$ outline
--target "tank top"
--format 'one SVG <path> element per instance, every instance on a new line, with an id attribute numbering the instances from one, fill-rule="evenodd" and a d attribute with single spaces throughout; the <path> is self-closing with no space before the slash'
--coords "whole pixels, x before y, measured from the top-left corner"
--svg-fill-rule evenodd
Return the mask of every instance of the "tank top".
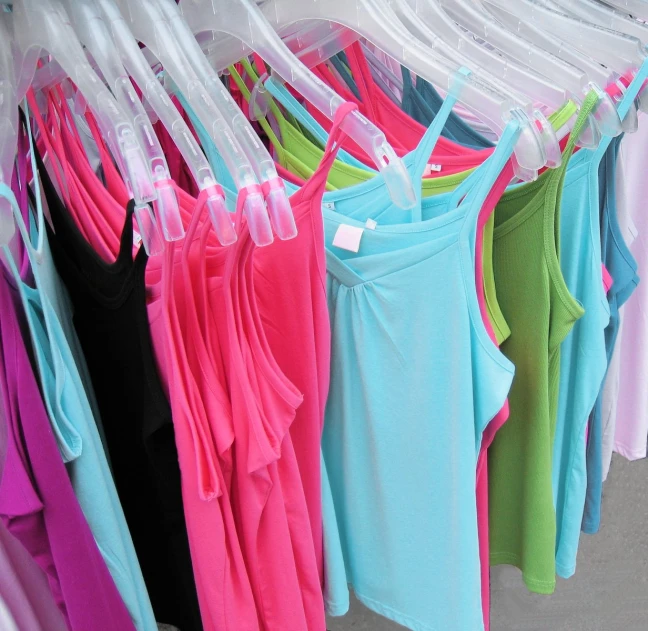
<path id="1" fill-rule="evenodd" d="M 184 242 L 168 243 L 163 256 L 161 297 L 158 302 L 159 317 L 148 307 L 154 340 L 165 367 L 166 380 L 174 416 L 179 456 L 183 471 L 182 479 L 188 530 L 204 628 L 208 630 L 253 631 L 261 627 L 240 545 L 233 512 L 235 504 L 231 496 L 233 460 L 231 453 L 234 435 L 231 407 L 228 396 L 226 376 L 217 363 L 209 361 L 206 341 L 215 336 L 214 330 L 206 330 L 203 338 L 194 317 L 198 311 L 206 317 L 207 295 L 202 294 L 203 308 L 197 310 L 192 284 L 198 282 L 195 261 L 188 276 L 185 256 L 196 243 L 195 234 L 190 224 Z M 212 290 L 222 295 L 222 283 L 215 268 L 209 281 L 216 284 Z M 221 298 L 218 314 L 223 315 L 223 303 Z M 199 206 L 195 215 L 196 222 L 202 210 Z"/>
<path id="2" fill-rule="evenodd" d="M 508 327 L 498 308 L 492 271 L 491 247 L 492 239 L 492 222 L 489 218 L 493 208 L 503 190 L 514 174 L 511 169 L 502 181 L 502 188 L 482 209 L 480 215 L 479 232 L 484 232 L 484 256 L 481 256 L 482 239 L 476 239 L 478 261 L 484 261 L 484 266 L 479 265 L 476 278 L 480 303 L 486 323 L 493 338 L 500 342 L 508 335 Z M 483 580 L 482 585 L 482 601 L 484 609 L 484 620 L 487 627 L 489 619 L 488 539 L 487 486 L 487 473 L 485 463 L 485 451 L 497 430 L 506 419 L 509 410 L 505 407 L 490 424 L 484 438 L 478 473 L 477 489 L 479 506 L 480 555 L 482 559 Z M 326 582 L 327 596 L 327 607 L 330 612 L 345 612 L 348 606 L 348 595 L 345 587 L 337 594 L 334 585 L 345 585 L 345 580 L 333 579 Z M 214 168 L 218 171 L 218 164 L 222 163 L 198 121 L 194 121 L 198 134 L 202 139 L 207 153 Z M 376 208 L 369 207 L 374 212 L 368 213 L 373 217 L 380 218 L 381 223 L 392 223 L 411 219 L 408 213 L 400 214 L 392 208 L 390 213 L 378 213 Z M 443 206 L 442 196 L 424 199 L 423 217 L 428 218 L 435 215 L 437 209 Z M 367 217 L 367 206 L 361 204 L 344 211 L 364 222 Z M 329 491 L 325 488 L 323 492 L 324 502 L 324 511 L 331 513 L 332 502 Z M 327 564 L 327 576 L 337 572 L 333 568 L 341 568 L 339 560 L 328 559 Z M 325 546 L 325 553 L 333 557 L 338 547 L 334 542 Z M 336 533 L 325 532 L 325 538 L 336 540 Z M 334 200 L 338 194 L 325 194 L 325 199 Z M 335 201 L 327 201 L 325 207 L 333 205 Z M 373 185 L 369 183 L 365 183 L 365 189 Z M 490 326 L 491 318 L 494 331 Z M 486 286 L 486 293 L 481 289 Z"/>
<path id="3" fill-rule="evenodd" d="M 86 383 L 90 382 L 86 364 L 72 322 L 72 315 L 69 297 L 59 278 L 54 266 L 47 236 L 42 225 L 40 231 L 32 221 L 32 232 L 39 245 L 30 268 L 35 280 L 35 288 L 24 286 L 28 322 L 46 408 L 77 498 L 108 567 L 138 629 L 149 629 L 156 623 L 131 538 L 112 477 L 99 429 L 100 423 L 94 412 L 81 374 L 86 374 Z M 27 191 L 25 154 L 19 154 L 18 169 L 24 179 L 20 190 Z M 41 214 L 40 189 L 36 186 L 36 193 L 28 191 L 32 205 Z"/>
<path id="4" fill-rule="evenodd" d="M 574 573 L 585 502 L 587 480 L 585 428 L 601 387 L 607 366 L 606 342 L 604 332 L 609 323 L 610 309 L 601 280 L 601 252 L 598 167 L 610 145 L 611 138 L 606 137 L 595 151 L 580 151 L 573 159 L 574 164 L 567 174 L 562 203 L 567 211 L 561 214 L 561 268 L 571 294 L 577 298 L 585 309 L 585 315 L 575 326 L 561 346 L 560 391 L 553 454 L 553 484 L 557 523 L 556 554 L 556 570 L 561 577 L 568 578 Z M 648 73 L 648 63 L 644 63 L 624 94 L 618 108 L 619 114 L 625 117 Z"/>
<path id="5" fill-rule="evenodd" d="M 513 147 L 504 142 L 477 182 L 484 196 L 468 194 L 461 206 L 422 221 L 420 202 L 403 224 L 382 223 L 379 216 L 391 206 L 380 177 L 367 184 L 361 194 L 355 190 L 331 193 L 335 209 L 324 209 L 329 303 L 332 331 L 331 383 L 322 445 L 336 519 L 324 526 L 337 532 L 344 569 L 327 571 L 327 577 L 344 576 L 364 604 L 393 620 L 414 629 L 483 628 L 475 494 L 475 471 L 483 429 L 501 408 L 511 382 L 513 367 L 501 357 L 484 327 L 475 290 L 474 243 L 478 209 Z M 379 224 L 372 230 L 364 230 L 359 254 L 354 255 L 333 245 L 337 231 L 363 227 L 366 223 L 351 217 L 346 205 L 370 214 Z M 441 116 L 418 149 L 409 174 L 418 181 L 445 120 Z M 474 469 L 450 470 L 449 460 L 468 462 L 472 459 Z M 344 588 L 326 587 L 337 593 L 334 609 L 345 601 Z M 425 332 L 412 336 L 412 313 Z M 435 481 L 428 491 L 421 490 L 420 479 Z M 441 420 L 453 416 L 467 421 L 450 425 Z M 415 458 L 403 445 L 420 445 Z M 438 370 L 438 366 L 447 366 L 451 355 L 453 371 Z M 416 561 L 422 556 L 432 561 L 423 567 Z M 445 526 L 450 519 L 457 526 L 451 533 Z M 462 551 L 458 556 L 446 554 L 449 549 Z M 394 426 L 395 417 L 406 421 Z M 456 609 L 447 603 L 459 603 Z"/>
<path id="6" fill-rule="evenodd" d="M 2 315 L 0 319 L 0 344 L 3 357 L 0 368 L 0 378 L 8 435 L 7 454 L 0 490 L 0 514 L 4 523 L 39 565 L 47 578 L 51 592 L 69 629 L 81 631 L 85 629 L 136 629 L 103 559 L 75 496 L 42 400 L 23 339 L 18 310 L 24 308 L 32 332 L 45 327 L 44 314 L 30 298 L 30 292 L 36 298 L 39 292 L 25 284 L 9 249 L 4 248 L 10 271 L 4 269 L 0 284 Z M 10 202 L 30 260 L 34 261 L 39 251 L 34 250 L 11 189 L 0 183 L 0 194 Z M 34 337 L 35 352 L 39 351 L 39 339 Z"/>
<path id="7" fill-rule="evenodd" d="M 158 377 L 152 353 L 146 310 L 144 279 L 147 256 L 142 247 L 133 260 L 133 202 L 127 209 L 118 257 L 114 263 L 105 262 L 83 237 L 61 202 L 40 158 L 38 166 L 55 234 L 48 228 L 48 237 L 57 269 L 69 292 L 74 309 L 74 325 L 86 357 L 101 414 L 116 486 L 151 599 L 156 619 L 186 629 L 200 629 L 200 621 L 189 553 L 180 487 L 180 475 L 170 410 Z"/>
<path id="8" fill-rule="evenodd" d="M 490 554 L 491 565 L 510 564 L 519 567 L 529 590 L 540 593 L 552 593 L 555 586 L 555 558 L 556 522 L 552 491 L 552 449 L 557 408 L 561 344 L 573 325 L 583 314 L 583 310 L 569 291 L 561 271 L 560 256 L 560 203 L 565 175 L 578 135 L 597 100 L 591 93 L 584 102 L 558 169 L 544 172 L 535 182 L 511 188 L 496 207 L 493 249 L 493 262 L 500 306 L 511 329 L 511 335 L 501 346 L 501 351 L 518 367 L 509 397 L 510 417 L 496 435 L 488 454 Z"/>
<path id="9" fill-rule="evenodd" d="M 617 156 L 623 135 L 612 141 L 599 167 L 601 222 L 601 246 L 605 267 L 609 270 L 613 283 L 606 293 L 611 316 L 605 331 L 605 340 L 606 354 L 609 369 L 620 325 L 619 309 L 631 296 L 639 281 L 636 262 L 625 242 L 617 217 L 616 192 L 615 183 Z M 598 532 L 600 520 L 603 474 L 603 393 L 601 389 L 589 420 L 587 439 L 587 492 L 582 527 L 583 532 L 590 534 Z"/>
<path id="10" fill-rule="evenodd" d="M 0 576 L 0 595 L 15 625 L 16 631 L 67 631 L 68 629 L 61 613 L 53 599 L 46 577 L 24 547 L 7 529 L 4 522 L 0 519 L 0 566 L 4 569 Z M 13 627 L 2 627 L 10 631 Z"/>
<path id="11" fill-rule="evenodd" d="M 622 307 L 621 324 L 612 366 L 609 371 L 604 398 L 604 454 L 603 458 L 604 478 L 607 477 L 613 450 L 631 461 L 646 457 L 646 437 L 648 433 L 648 403 L 644 386 L 648 373 L 648 361 L 645 350 L 648 346 L 648 330 L 644 315 L 648 301 L 648 283 L 641 282 L 631 299 Z M 645 278 L 648 274 L 648 250 L 644 200 L 645 196 L 642 165 L 645 161 L 648 132 L 645 115 L 640 112 L 640 124 L 637 132 L 625 136 L 620 148 L 616 178 L 618 211 L 625 238 L 636 261 L 639 276 Z"/>

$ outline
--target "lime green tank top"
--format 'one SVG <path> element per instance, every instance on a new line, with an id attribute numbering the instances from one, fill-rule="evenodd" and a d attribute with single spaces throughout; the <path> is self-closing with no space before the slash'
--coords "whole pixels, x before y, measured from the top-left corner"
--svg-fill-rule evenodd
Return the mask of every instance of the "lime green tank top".
<path id="1" fill-rule="evenodd" d="M 510 188 L 494 210 L 493 266 L 499 304 L 511 330 L 510 336 L 501 344 L 501 351 L 516 365 L 516 374 L 509 396 L 510 416 L 498 433 L 488 451 L 490 556 L 491 565 L 510 564 L 521 568 L 528 590 L 539 593 L 553 593 L 555 585 L 556 518 L 553 499 L 552 478 L 552 453 L 558 402 L 561 343 L 584 312 L 577 300 L 570 294 L 561 270 L 559 257 L 560 205 L 565 175 L 576 141 L 597 101 L 596 94 L 590 93 L 585 100 L 567 145 L 559 168 L 545 172 L 534 182 Z"/>

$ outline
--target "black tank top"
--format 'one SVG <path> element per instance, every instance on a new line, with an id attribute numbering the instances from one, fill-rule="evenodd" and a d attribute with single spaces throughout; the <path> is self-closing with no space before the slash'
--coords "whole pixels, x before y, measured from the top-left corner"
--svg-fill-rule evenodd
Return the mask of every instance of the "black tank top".
<path id="1" fill-rule="evenodd" d="M 180 473 L 170 406 L 163 390 L 155 363 L 147 314 L 145 288 L 145 270 L 148 258 L 143 247 L 132 258 L 134 201 L 128 205 L 117 259 L 113 264 L 103 261 L 85 239 L 61 201 L 40 158 L 37 153 L 39 171 L 55 234 L 46 222 L 52 253 L 57 270 L 69 292 L 74 307 L 74 325 L 85 355 L 99 408 L 115 482 L 157 621 L 174 625 L 182 631 L 202 630 L 182 501 Z"/>

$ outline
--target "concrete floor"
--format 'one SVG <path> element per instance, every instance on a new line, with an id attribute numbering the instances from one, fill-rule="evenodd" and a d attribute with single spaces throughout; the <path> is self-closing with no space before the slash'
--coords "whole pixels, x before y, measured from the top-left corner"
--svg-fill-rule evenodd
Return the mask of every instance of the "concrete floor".
<path id="1" fill-rule="evenodd" d="M 582 535 L 576 575 L 568 580 L 558 579 L 557 591 L 551 596 L 530 594 L 523 585 L 518 570 L 510 567 L 495 567 L 491 573 L 492 591 L 492 610 L 491 631 L 648 631 L 648 459 L 630 463 L 615 454 L 608 480 L 604 488 L 604 499 L 601 531 L 595 536 Z M 329 619 L 328 631 L 403 631 L 402 627 L 376 615 L 354 601 L 350 612 L 345 617 Z"/>

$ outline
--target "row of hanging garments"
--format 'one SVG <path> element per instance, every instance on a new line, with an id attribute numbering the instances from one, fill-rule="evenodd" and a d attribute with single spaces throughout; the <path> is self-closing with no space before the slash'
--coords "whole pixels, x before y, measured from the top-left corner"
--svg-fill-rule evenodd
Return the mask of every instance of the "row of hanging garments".
<path id="1" fill-rule="evenodd" d="M 513 564 L 530 592 L 552 594 L 557 578 L 574 575 L 581 532 L 594 534 L 600 527 L 602 492 L 613 450 L 632 460 L 647 457 L 648 291 L 638 280 L 648 269 L 648 221 L 643 210 L 648 134 L 644 88 L 648 75 L 648 3 L 644 0 L 262 0 L 16 0 L 0 14 L 0 552 L 0 627 L 5 631 L 326 631 L 326 617 L 347 614 L 351 590 L 366 607 L 413 631 L 480 631 L 489 628 L 489 567 Z"/>

